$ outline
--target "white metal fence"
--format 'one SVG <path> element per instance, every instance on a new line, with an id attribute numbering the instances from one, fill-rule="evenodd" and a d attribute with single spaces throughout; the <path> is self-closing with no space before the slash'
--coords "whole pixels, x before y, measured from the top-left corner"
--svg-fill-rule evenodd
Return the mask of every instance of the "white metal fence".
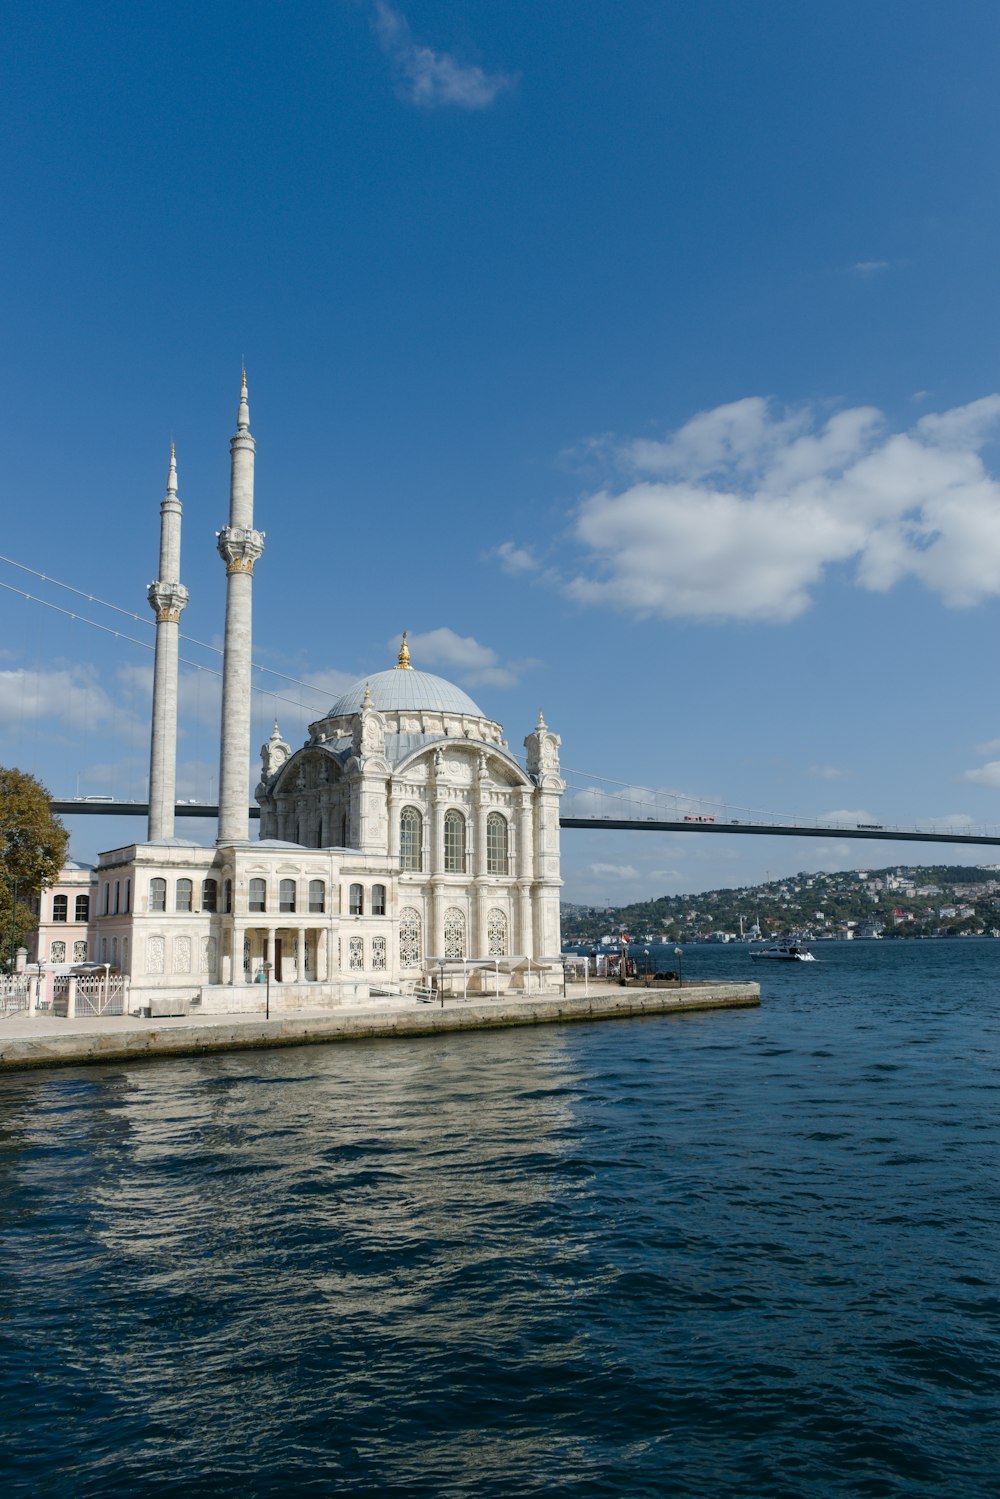
<path id="1" fill-rule="evenodd" d="M 9 1015 L 26 1011 L 29 1006 L 29 977 L 21 974 L 12 974 L 8 975 L 0 975 L 0 1015 Z"/>

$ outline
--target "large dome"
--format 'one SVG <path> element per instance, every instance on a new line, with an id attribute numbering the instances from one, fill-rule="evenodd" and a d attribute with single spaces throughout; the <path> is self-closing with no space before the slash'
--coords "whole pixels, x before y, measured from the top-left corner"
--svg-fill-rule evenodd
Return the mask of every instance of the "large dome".
<path id="1" fill-rule="evenodd" d="M 361 680 L 335 701 L 327 716 L 331 718 L 349 716 L 359 711 L 364 700 L 366 686 L 369 690 L 371 706 L 380 711 L 422 711 L 455 713 L 480 718 L 487 717 L 471 698 L 457 686 L 435 675 L 415 670 L 396 667 Z"/>

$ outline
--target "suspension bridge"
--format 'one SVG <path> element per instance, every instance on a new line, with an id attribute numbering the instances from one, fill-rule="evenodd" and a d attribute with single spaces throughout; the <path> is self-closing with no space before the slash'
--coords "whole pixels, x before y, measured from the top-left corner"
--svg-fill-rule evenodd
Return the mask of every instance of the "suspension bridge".
<path id="1" fill-rule="evenodd" d="M 784 837 L 1000 846 L 1000 827 L 971 825 L 943 820 L 901 825 L 872 822 L 850 822 L 761 811 L 656 788 L 630 785 L 589 772 L 562 768 L 568 786 L 559 825 L 565 830 Z M 119 617 L 113 625 L 103 623 L 2 579 L 0 588 L 73 622 L 89 626 L 120 643 L 153 651 L 151 620 L 0 554 L 0 561 L 45 585 L 85 601 L 91 610 L 103 608 Z M 254 686 L 254 695 L 267 700 L 270 712 L 280 703 L 300 714 L 321 714 L 329 699 L 329 690 L 256 662 L 255 672 L 280 682 L 280 688 Z M 148 801 L 132 797 L 79 795 L 52 799 L 52 809 L 60 816 L 147 817 Z M 214 800 L 190 799 L 176 803 L 175 816 L 179 819 L 218 819 L 218 807 Z M 222 676 L 219 668 L 204 661 L 181 657 L 181 662 L 205 679 Z M 218 646 L 181 634 L 187 646 L 219 657 Z M 126 633 L 119 622 L 123 618 L 141 627 L 147 638 Z M 250 805 L 250 819 L 259 819 L 259 807 Z M 313 705 L 303 701 L 304 693 L 315 699 Z"/>

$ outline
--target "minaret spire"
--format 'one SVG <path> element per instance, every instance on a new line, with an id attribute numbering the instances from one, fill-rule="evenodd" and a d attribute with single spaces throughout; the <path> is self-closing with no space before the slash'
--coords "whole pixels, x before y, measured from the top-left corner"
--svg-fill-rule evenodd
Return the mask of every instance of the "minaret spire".
<path id="1" fill-rule="evenodd" d="M 160 510 L 159 580 L 149 585 L 147 597 L 156 619 L 149 790 L 148 841 L 156 842 L 173 836 L 176 781 L 179 617 L 188 600 L 188 591 L 179 582 L 182 507 L 178 499 L 175 446 L 172 441 L 166 491 Z"/>
<path id="2" fill-rule="evenodd" d="M 252 596 L 253 569 L 264 548 L 264 533 L 253 528 L 255 442 L 250 432 L 246 371 L 243 367 L 236 432 L 231 441 L 230 523 L 218 534 L 218 550 L 226 564 L 227 591 L 221 715 L 218 842 L 223 845 L 249 840 L 249 792 Z"/>

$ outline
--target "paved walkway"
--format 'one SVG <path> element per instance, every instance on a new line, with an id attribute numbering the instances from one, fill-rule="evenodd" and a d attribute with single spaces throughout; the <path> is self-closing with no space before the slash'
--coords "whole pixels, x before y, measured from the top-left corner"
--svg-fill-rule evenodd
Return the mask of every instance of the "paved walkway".
<path id="1" fill-rule="evenodd" d="M 263 1014 L 197 1015 L 143 1019 L 131 1016 L 57 1018 L 48 1013 L 21 1013 L 0 1019 L 0 1070 L 79 1063 L 341 1041 L 366 1038 L 424 1035 L 434 1032 L 557 1022 L 609 1019 L 692 1010 L 754 1006 L 759 1004 L 759 987 L 756 983 L 702 984 L 666 989 L 592 987 L 587 995 L 576 985 L 564 997 L 562 993 L 494 998 L 456 999 L 419 1003 L 410 998 L 386 998 L 329 1009 L 276 1011 L 266 1020 Z"/>

